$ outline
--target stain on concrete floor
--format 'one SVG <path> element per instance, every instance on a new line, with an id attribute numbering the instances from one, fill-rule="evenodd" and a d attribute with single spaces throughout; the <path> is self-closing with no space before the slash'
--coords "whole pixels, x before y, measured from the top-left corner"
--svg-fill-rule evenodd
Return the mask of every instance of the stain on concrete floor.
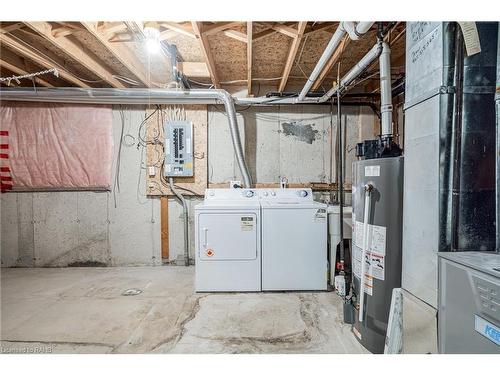
<path id="1" fill-rule="evenodd" d="M 194 294 L 194 267 L 163 266 L 159 267 L 28 269 L 1 269 L 1 352 L 102 353 L 366 353 L 350 331 L 350 326 L 342 323 L 341 313 L 342 309 L 341 300 L 333 293 L 234 293 Z M 122 291 L 129 288 L 142 289 L 142 293 L 135 296 L 121 296 Z"/>

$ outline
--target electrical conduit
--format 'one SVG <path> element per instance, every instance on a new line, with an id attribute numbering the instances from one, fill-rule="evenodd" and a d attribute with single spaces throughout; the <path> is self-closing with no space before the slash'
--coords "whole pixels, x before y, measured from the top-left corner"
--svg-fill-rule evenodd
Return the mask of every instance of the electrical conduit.
<path id="1" fill-rule="evenodd" d="M 173 178 L 171 176 L 169 179 L 169 185 L 170 189 L 175 196 L 179 199 L 182 204 L 183 208 L 183 214 L 184 236 L 184 256 L 185 266 L 189 266 L 189 221 L 188 223 L 189 216 L 188 207 L 186 199 L 178 191 L 175 187 L 173 182 Z"/>

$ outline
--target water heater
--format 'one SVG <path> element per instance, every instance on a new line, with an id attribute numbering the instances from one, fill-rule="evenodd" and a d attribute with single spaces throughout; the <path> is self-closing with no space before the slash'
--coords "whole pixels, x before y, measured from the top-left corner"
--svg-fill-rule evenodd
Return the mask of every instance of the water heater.
<path id="1" fill-rule="evenodd" d="M 403 156 L 377 158 L 357 161 L 353 163 L 353 185 L 352 189 L 353 211 L 352 217 L 353 223 L 353 254 L 352 258 L 353 278 L 353 303 L 356 310 L 353 331 L 358 340 L 369 350 L 374 353 L 383 353 L 392 294 L 392 289 L 401 287 L 402 241 Z"/>

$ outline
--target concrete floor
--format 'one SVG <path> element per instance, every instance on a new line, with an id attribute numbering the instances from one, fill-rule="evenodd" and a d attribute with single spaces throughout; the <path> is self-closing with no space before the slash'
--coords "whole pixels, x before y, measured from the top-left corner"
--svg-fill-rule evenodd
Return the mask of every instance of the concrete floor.
<path id="1" fill-rule="evenodd" d="M 355 339 L 348 325 L 342 324 L 342 307 L 340 298 L 334 293 L 244 293 L 194 294 L 194 267 L 154 267 L 92 268 L 45 268 L 1 269 L 1 352 L 98 353 L 367 353 Z M 142 289 L 143 293 L 133 296 L 122 296 L 123 292 L 130 288 Z"/>

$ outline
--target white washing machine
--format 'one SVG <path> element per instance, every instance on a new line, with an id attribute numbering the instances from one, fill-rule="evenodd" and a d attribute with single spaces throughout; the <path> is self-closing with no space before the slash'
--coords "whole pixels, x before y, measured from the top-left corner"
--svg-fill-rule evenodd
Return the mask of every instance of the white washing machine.
<path id="1" fill-rule="evenodd" d="M 259 197 L 255 189 L 206 189 L 204 202 L 195 207 L 195 241 L 196 245 L 195 284 L 196 291 L 200 292 L 219 291 L 261 291 L 261 242 L 260 238 L 261 216 Z"/>
<path id="2" fill-rule="evenodd" d="M 328 266 L 327 261 L 327 205 L 314 202 L 311 189 L 290 189 L 259 189 L 262 212 L 262 290 L 267 291 L 302 290 L 326 290 Z"/>

